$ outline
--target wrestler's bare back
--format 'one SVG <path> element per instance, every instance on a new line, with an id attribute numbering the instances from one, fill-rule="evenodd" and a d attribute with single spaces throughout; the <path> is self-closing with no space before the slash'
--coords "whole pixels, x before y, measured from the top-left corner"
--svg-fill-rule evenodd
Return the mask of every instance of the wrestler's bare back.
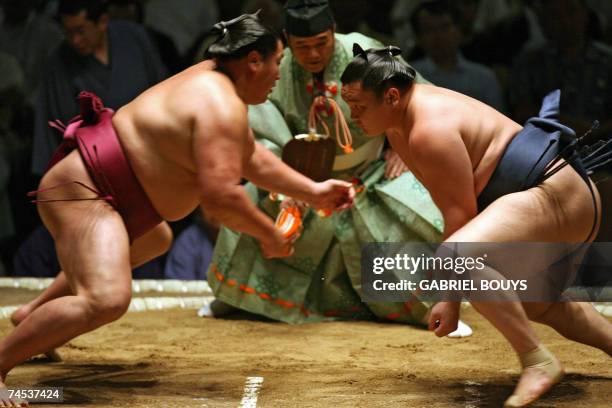
<path id="1" fill-rule="evenodd" d="M 473 177 L 474 191 L 477 196 L 486 185 L 507 145 L 523 127 L 487 105 L 469 97 L 447 89 L 424 84 L 414 84 L 410 103 L 408 107 L 408 120 L 401 131 L 389 133 L 389 139 L 416 177 L 423 181 L 424 175 L 440 165 L 441 161 L 469 161 Z M 416 160 L 415 156 L 434 141 L 439 141 L 440 150 L 436 152 L 444 155 L 431 160 Z M 426 188 L 436 191 L 436 185 L 430 185 Z"/>
<path id="2" fill-rule="evenodd" d="M 182 218 L 194 210 L 201 200 L 194 150 L 194 137 L 203 137 L 202 130 L 219 121 L 238 122 L 244 121 L 244 142 L 235 153 L 234 159 L 248 157 L 253 148 L 253 140 L 246 125 L 247 108 L 238 97 L 234 87 L 229 78 L 215 71 L 213 61 L 203 61 L 149 89 L 133 101 L 120 109 L 113 118 L 113 124 L 132 168 L 154 206 L 165 220 L 176 220 Z"/>

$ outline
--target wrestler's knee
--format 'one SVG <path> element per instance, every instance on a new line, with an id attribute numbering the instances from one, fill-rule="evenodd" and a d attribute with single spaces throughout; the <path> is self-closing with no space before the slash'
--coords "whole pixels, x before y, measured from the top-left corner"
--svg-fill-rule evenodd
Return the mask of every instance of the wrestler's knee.
<path id="1" fill-rule="evenodd" d="M 552 303 L 536 302 L 523 302 L 522 305 L 525 312 L 530 320 L 539 323 L 546 324 L 548 321 L 548 315 L 552 305 Z"/>
<path id="2" fill-rule="evenodd" d="M 97 326 L 103 324 L 109 323 L 118 319 L 126 313 L 129 307 L 131 299 L 131 287 L 126 288 L 112 287 L 110 288 L 100 288 L 90 291 L 87 297 L 89 314 L 93 324 Z"/>
<path id="3" fill-rule="evenodd" d="M 21 306 L 12 313 L 10 317 L 11 323 L 15 326 L 16 326 L 22 321 L 30 314 L 32 310 L 29 304 L 26 304 Z"/>

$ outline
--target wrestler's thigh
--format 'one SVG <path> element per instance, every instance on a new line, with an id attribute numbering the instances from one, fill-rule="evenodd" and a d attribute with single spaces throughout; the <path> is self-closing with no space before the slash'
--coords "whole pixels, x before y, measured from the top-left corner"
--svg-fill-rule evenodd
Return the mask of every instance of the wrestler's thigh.
<path id="1" fill-rule="evenodd" d="M 498 199 L 448 239 L 453 242 L 583 242 L 587 235 L 593 221 L 593 202 L 585 201 L 583 205 L 566 205 L 553 195 L 539 187 L 528 190 L 506 195 Z"/>
<path id="2" fill-rule="evenodd" d="M 167 222 L 164 221 L 153 229 L 137 239 L 133 242 L 130 248 L 130 254 L 131 266 L 134 268 L 139 266 L 163 254 L 168 251 L 172 243 L 172 231 Z"/>
<path id="3" fill-rule="evenodd" d="M 104 202 L 89 202 L 51 203 L 45 205 L 64 205 L 62 211 L 69 211 L 72 217 L 68 218 L 52 231 L 55 241 L 58 258 L 73 293 L 86 295 L 99 296 L 103 293 L 111 293 L 118 295 L 129 296 L 131 292 L 131 272 L 128 235 L 121 217 L 111 206 Z"/>
<path id="4" fill-rule="evenodd" d="M 583 241 L 588 233 L 587 227 L 575 228 L 571 225 L 571 215 L 565 207 L 560 204 L 546 192 L 538 188 L 528 190 L 503 196 L 493 203 L 450 237 L 447 242 L 513 243 L 521 242 L 530 243 L 569 243 L 554 246 L 543 244 L 493 246 L 479 245 L 475 247 L 467 247 L 467 249 L 485 251 L 490 254 L 488 263 L 502 272 L 508 259 L 512 259 L 512 265 L 525 272 L 542 270 L 569 253 L 576 250 L 579 243 Z"/>
<path id="5" fill-rule="evenodd" d="M 61 185 L 61 187 L 37 194 L 39 200 L 54 199 L 79 198 L 75 201 L 45 202 L 38 202 L 39 214 L 54 239 L 58 258 L 73 293 L 80 294 L 102 289 L 127 291 L 131 289 L 131 273 L 129 253 L 129 240 L 123 220 L 114 208 L 104 200 L 83 200 L 83 198 L 92 198 L 96 195 L 71 182 L 77 180 L 89 186 L 94 185 L 77 153 L 73 152 L 47 173 L 41 182 L 41 189 Z"/>

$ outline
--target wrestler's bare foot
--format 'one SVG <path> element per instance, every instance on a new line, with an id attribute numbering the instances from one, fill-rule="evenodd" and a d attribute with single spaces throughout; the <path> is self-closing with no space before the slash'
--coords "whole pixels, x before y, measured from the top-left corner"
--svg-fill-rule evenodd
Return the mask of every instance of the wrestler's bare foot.
<path id="1" fill-rule="evenodd" d="M 7 407 L 28 407 L 29 403 L 25 400 L 17 398 L 10 398 L 10 394 L 8 392 L 7 387 L 4 382 L 6 376 L 0 373 L 0 407 L 4 408 Z"/>
<path id="2" fill-rule="evenodd" d="M 535 401 L 548 391 L 553 386 L 561 380 L 564 374 L 564 370 L 558 360 L 547 350 L 536 349 L 533 353 L 538 356 L 532 356 L 531 363 L 524 366 L 519 382 L 512 395 L 505 402 L 504 407 L 511 408 L 524 407 Z M 540 361 L 533 361 L 538 358 Z"/>
<path id="3" fill-rule="evenodd" d="M 28 305 L 23 305 L 16 310 L 10 317 L 11 322 L 15 327 L 29 315 L 32 311 Z M 61 356 L 56 349 L 51 349 L 44 354 L 50 361 L 55 362 L 59 362 L 63 361 Z"/>

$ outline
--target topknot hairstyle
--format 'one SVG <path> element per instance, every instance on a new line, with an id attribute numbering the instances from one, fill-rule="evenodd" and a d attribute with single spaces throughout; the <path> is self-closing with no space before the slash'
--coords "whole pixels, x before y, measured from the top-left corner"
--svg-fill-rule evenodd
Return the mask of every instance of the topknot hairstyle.
<path id="1" fill-rule="evenodd" d="M 373 91 L 377 97 L 381 97 L 388 88 L 392 86 L 397 88 L 402 92 L 409 88 L 413 83 L 416 75 L 416 71 L 396 57 L 401 54 L 400 48 L 393 46 L 389 46 L 384 48 L 364 50 L 358 43 L 353 44 L 353 59 L 346 68 L 341 77 L 341 81 L 346 84 L 358 81 L 362 81 L 362 89 Z"/>
<path id="2" fill-rule="evenodd" d="M 206 59 L 215 58 L 222 61 L 242 58 L 252 51 L 259 51 L 265 59 L 276 50 L 279 36 L 273 29 L 263 24 L 258 17 L 260 9 L 255 14 L 244 14 L 236 18 L 229 21 L 222 21 L 214 25 L 209 34 L 209 38 L 212 38 L 212 42 L 206 50 L 204 56 Z"/>

